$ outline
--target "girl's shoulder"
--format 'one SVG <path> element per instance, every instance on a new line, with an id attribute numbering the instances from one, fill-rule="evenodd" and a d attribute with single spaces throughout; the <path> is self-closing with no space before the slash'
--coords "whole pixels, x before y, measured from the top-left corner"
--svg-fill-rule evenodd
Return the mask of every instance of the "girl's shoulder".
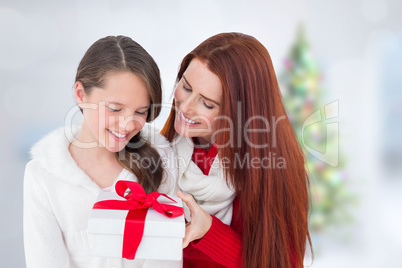
<path id="1" fill-rule="evenodd" d="M 67 181 L 74 184 L 77 180 L 81 179 L 84 174 L 78 167 L 71 155 L 68 148 L 71 142 L 73 142 L 79 131 L 79 126 L 74 126 L 72 127 L 61 127 L 51 132 L 44 137 L 33 146 L 30 151 L 31 160 L 26 167 L 26 172 L 30 172 L 34 174 L 47 174 L 52 177 L 56 177 Z"/>
<path id="2" fill-rule="evenodd" d="M 68 147 L 71 142 L 71 137 L 74 136 L 72 128 L 61 127 L 51 132 L 44 137 L 35 144 L 33 146 L 30 151 L 31 160 L 32 159 L 44 164 L 46 163 L 53 164 L 62 158 L 66 157 L 66 153 L 68 153 Z"/>

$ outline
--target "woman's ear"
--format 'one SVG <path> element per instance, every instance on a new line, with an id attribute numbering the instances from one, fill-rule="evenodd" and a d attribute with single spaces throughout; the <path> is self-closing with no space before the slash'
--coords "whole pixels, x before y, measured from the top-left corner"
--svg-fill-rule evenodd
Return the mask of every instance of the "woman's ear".
<path id="1" fill-rule="evenodd" d="M 82 108 L 81 106 L 85 101 L 85 94 L 84 87 L 82 83 L 83 82 L 77 81 L 74 86 L 74 96 L 76 101 L 78 105 Z"/>

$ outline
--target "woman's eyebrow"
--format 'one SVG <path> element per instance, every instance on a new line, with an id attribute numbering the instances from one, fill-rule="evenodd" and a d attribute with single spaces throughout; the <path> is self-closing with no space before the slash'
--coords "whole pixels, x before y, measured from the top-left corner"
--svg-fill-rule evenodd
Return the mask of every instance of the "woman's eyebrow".
<path id="1" fill-rule="evenodd" d="M 221 105 L 216 101 L 205 96 L 201 94 L 200 94 L 203 98 L 214 103 L 219 106 Z M 188 84 L 191 89 L 192 87 L 191 85 L 185 77 L 183 74 L 183 78 L 187 84 Z"/>
<path id="2" fill-rule="evenodd" d="M 190 87 L 191 89 L 192 86 L 191 85 L 185 77 L 183 74 L 183 78 L 185 81 Z"/>
<path id="3" fill-rule="evenodd" d="M 208 98 L 205 96 L 201 94 L 200 94 L 203 98 L 214 103 L 218 106 L 220 106 L 220 104 L 216 101 L 212 99 Z"/>

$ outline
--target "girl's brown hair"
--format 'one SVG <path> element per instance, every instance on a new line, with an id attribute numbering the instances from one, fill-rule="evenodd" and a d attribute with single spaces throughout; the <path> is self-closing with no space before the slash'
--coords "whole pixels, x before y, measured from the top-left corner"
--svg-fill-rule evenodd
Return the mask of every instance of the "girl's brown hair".
<path id="1" fill-rule="evenodd" d="M 125 36 L 108 36 L 98 40 L 87 50 L 78 67 L 75 80 L 82 83 L 86 94 L 90 94 L 94 87 L 103 88 L 106 74 L 112 71 L 125 72 L 132 72 L 141 78 L 147 87 L 151 105 L 148 111 L 147 122 L 151 122 L 159 115 L 161 108 L 162 94 L 160 73 L 157 65 L 153 59 L 144 48 L 130 38 Z M 134 136 L 122 151 L 116 154 L 117 159 L 121 165 L 129 170 L 137 177 L 139 182 L 147 192 L 156 191 L 160 184 L 164 173 L 164 169 L 161 165 L 162 162 L 158 153 L 149 143 L 141 138 L 141 132 Z M 149 159 L 146 168 L 141 167 L 139 160 Z"/>
<path id="2" fill-rule="evenodd" d="M 279 88 L 272 63 L 267 49 L 254 37 L 239 33 L 222 33 L 209 38 L 198 46 L 183 59 L 177 77 L 178 82 L 192 60 L 196 58 L 206 63 L 210 71 L 219 76 L 223 92 L 220 114 L 221 118 L 230 118 L 230 123 L 227 119 L 218 121 L 219 130 L 227 129 L 231 131 L 222 131 L 216 135 L 217 145 L 223 145 L 219 152 L 219 157 L 231 164 L 225 165 L 224 172 L 228 184 L 233 185 L 240 200 L 240 212 L 243 219 L 243 228 L 242 239 L 244 267 L 303 267 L 303 260 L 307 241 L 311 244 L 307 222 L 309 203 L 309 182 L 305 167 L 304 154 L 299 146 L 283 105 Z M 175 112 L 174 103 L 169 117 L 161 133 L 171 141 L 176 134 L 174 128 Z M 259 168 L 249 164 L 252 159 L 271 159 L 271 166 Z M 272 158 L 281 160 L 279 164 L 272 165 Z"/>

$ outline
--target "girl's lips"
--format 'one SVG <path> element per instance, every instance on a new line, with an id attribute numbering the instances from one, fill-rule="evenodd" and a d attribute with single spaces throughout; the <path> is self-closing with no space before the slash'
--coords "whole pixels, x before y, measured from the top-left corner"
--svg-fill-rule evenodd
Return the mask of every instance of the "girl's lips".
<path id="1" fill-rule="evenodd" d="M 108 129 L 109 133 L 115 140 L 119 142 L 123 142 L 127 140 L 129 136 L 129 134 L 125 134 L 125 135 L 118 132 L 113 131 Z"/>

